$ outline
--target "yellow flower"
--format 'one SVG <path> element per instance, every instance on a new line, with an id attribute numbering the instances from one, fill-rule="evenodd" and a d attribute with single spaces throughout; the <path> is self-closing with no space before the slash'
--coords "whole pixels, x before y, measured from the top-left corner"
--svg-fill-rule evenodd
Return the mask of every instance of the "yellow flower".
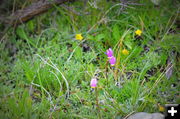
<path id="1" fill-rule="evenodd" d="M 142 32 L 142 31 L 138 29 L 138 30 L 135 31 L 135 34 L 139 36 L 141 36 Z"/>
<path id="2" fill-rule="evenodd" d="M 123 49 L 122 52 L 124 55 L 128 55 L 129 53 L 129 51 L 125 49 Z"/>
<path id="3" fill-rule="evenodd" d="M 83 38 L 81 34 L 76 34 L 76 37 L 75 35 L 76 40 L 82 40 Z"/>
<path id="4" fill-rule="evenodd" d="M 165 110 L 165 108 L 159 104 L 158 103 L 158 107 L 160 112 L 164 112 Z"/>

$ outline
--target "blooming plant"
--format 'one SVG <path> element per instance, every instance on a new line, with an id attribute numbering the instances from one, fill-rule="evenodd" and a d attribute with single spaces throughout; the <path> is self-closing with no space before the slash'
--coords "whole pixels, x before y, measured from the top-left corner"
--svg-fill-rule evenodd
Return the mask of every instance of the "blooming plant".
<path id="1" fill-rule="evenodd" d="M 95 90 L 96 104 L 97 110 L 99 113 L 98 112 L 99 119 L 101 119 L 100 109 L 99 105 L 98 94 L 98 89 L 96 88 L 97 86 L 97 79 L 96 78 L 92 78 L 90 84 L 90 85 L 92 89 L 93 92 L 95 88 Z"/>
<path id="2" fill-rule="evenodd" d="M 113 50 L 110 48 L 109 48 L 106 53 L 106 55 L 109 57 L 107 58 L 111 58 L 113 55 Z"/>
<path id="3" fill-rule="evenodd" d="M 142 32 L 142 31 L 138 29 L 138 30 L 135 31 L 135 34 L 139 36 L 141 36 Z"/>
<path id="4" fill-rule="evenodd" d="M 96 88 L 97 86 L 97 79 L 96 78 L 92 78 L 90 84 L 91 88 Z"/>
<path id="5" fill-rule="evenodd" d="M 114 66 L 116 63 L 116 59 L 113 55 L 113 51 L 110 47 L 106 52 L 106 54 L 109 60 L 109 63 L 112 65 L 110 66 Z"/>
<path id="6" fill-rule="evenodd" d="M 109 63 L 112 65 L 110 66 L 114 66 L 116 62 L 116 59 L 113 55 L 109 60 Z"/>
<path id="7" fill-rule="evenodd" d="M 76 34 L 76 37 L 75 35 L 76 40 L 82 40 L 83 38 L 84 37 L 80 34 Z"/>
<path id="8" fill-rule="evenodd" d="M 125 49 L 123 49 L 122 52 L 124 55 L 128 55 L 129 53 L 129 51 Z"/>

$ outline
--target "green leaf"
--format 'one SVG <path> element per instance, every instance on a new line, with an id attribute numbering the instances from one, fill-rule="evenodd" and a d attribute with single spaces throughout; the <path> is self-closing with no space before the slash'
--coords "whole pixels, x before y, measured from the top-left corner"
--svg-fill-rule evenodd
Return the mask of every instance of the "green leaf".
<path id="1" fill-rule="evenodd" d="M 98 34 L 95 39 L 98 41 L 103 40 L 101 39 L 105 38 L 105 34 Z"/>
<path id="2" fill-rule="evenodd" d="M 25 40 L 27 40 L 27 36 L 23 28 L 22 27 L 18 27 L 16 31 L 17 35 L 21 38 Z"/>
<path id="3" fill-rule="evenodd" d="M 132 43 L 129 41 L 124 41 L 124 44 L 130 49 L 132 49 Z"/>
<path id="4" fill-rule="evenodd" d="M 35 28 L 33 20 L 30 20 L 27 24 L 28 29 L 31 31 L 33 31 Z"/>
<path id="5" fill-rule="evenodd" d="M 30 44 L 35 47 L 36 47 L 35 43 L 33 41 L 34 39 L 27 36 L 27 34 L 26 34 L 24 29 L 22 28 L 24 27 L 18 27 L 16 31 L 17 35 L 22 39 L 25 40 Z"/>
<path id="6" fill-rule="evenodd" d="M 113 37 L 115 40 L 119 40 L 120 36 L 119 27 L 118 25 L 114 25 L 113 28 Z"/>
<path id="7" fill-rule="evenodd" d="M 92 35 L 88 34 L 87 37 L 87 39 L 92 40 L 94 40 L 94 37 Z"/>
<path id="8" fill-rule="evenodd" d="M 79 60 L 83 59 L 82 58 L 82 48 L 81 47 L 77 47 L 75 53 L 75 57 Z"/>
<path id="9" fill-rule="evenodd" d="M 133 44 L 132 41 L 131 34 L 129 34 L 125 37 L 124 41 L 123 41 L 126 46 L 130 49 L 132 49 Z"/>

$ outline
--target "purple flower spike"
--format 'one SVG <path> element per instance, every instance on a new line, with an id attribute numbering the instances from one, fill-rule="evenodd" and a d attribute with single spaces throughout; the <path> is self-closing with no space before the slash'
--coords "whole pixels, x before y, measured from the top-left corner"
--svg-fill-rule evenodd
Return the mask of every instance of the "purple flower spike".
<path id="1" fill-rule="evenodd" d="M 106 52 L 106 55 L 109 57 L 107 58 L 111 58 L 113 55 L 113 51 L 110 47 Z"/>
<path id="2" fill-rule="evenodd" d="M 116 62 L 116 59 L 113 55 L 109 60 L 109 63 L 112 65 L 110 66 L 114 66 Z"/>
<path id="3" fill-rule="evenodd" d="M 90 86 L 92 87 L 90 88 L 95 88 L 97 85 L 97 79 L 96 78 L 92 78 L 91 81 Z"/>

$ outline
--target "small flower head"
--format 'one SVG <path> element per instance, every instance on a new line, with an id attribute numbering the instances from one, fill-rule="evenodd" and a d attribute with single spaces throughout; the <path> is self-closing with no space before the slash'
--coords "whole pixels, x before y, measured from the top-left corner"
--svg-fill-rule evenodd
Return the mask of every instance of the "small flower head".
<path id="1" fill-rule="evenodd" d="M 113 55 L 110 59 L 109 57 L 109 63 L 112 65 L 110 66 L 114 66 L 116 63 L 116 59 Z"/>
<path id="2" fill-rule="evenodd" d="M 97 79 L 96 78 L 92 78 L 90 84 L 91 88 L 96 88 L 97 86 Z"/>
<path id="3" fill-rule="evenodd" d="M 160 112 L 164 112 L 165 110 L 165 108 L 159 104 L 158 103 L 158 107 Z"/>
<path id="4" fill-rule="evenodd" d="M 129 53 L 129 51 L 125 49 L 123 49 L 122 52 L 124 55 L 128 55 Z"/>
<path id="5" fill-rule="evenodd" d="M 106 55 L 109 57 L 107 58 L 111 58 L 113 55 L 113 51 L 110 47 L 106 52 Z"/>
<path id="6" fill-rule="evenodd" d="M 75 35 L 76 40 L 82 40 L 83 38 L 81 34 L 76 34 L 76 37 Z"/>
<path id="7" fill-rule="evenodd" d="M 138 30 L 135 31 L 135 34 L 139 36 L 141 36 L 142 32 L 142 31 L 138 29 Z"/>

